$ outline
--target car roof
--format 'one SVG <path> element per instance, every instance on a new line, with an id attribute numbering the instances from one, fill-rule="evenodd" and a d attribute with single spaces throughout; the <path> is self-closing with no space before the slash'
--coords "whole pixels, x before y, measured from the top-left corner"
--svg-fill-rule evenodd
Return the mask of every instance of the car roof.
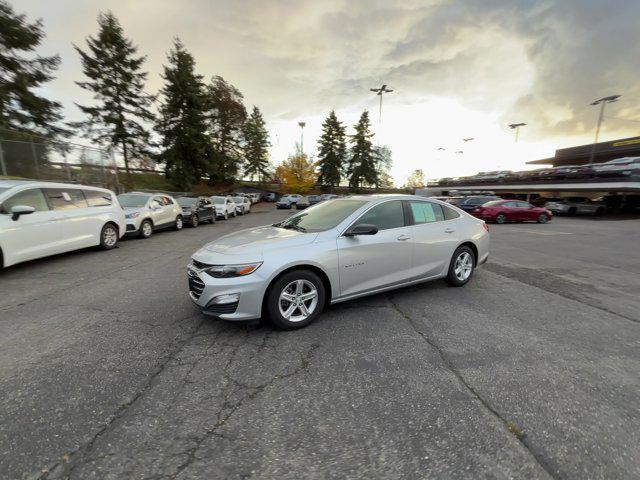
<path id="1" fill-rule="evenodd" d="M 97 187 L 89 185 L 76 184 L 72 183 L 64 183 L 35 180 L 30 180 L 8 179 L 6 180 L 0 180 L 0 187 L 5 188 L 11 188 L 21 186 L 31 186 L 41 188 L 67 188 L 94 189 L 104 191 L 109 191 L 111 190 L 101 187 Z"/>

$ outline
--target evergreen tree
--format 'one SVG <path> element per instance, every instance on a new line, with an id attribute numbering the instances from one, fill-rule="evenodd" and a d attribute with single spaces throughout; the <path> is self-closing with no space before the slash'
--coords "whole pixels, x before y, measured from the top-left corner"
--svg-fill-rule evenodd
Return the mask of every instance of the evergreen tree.
<path id="1" fill-rule="evenodd" d="M 192 55 L 186 50 L 180 40 L 176 39 L 172 50 L 168 55 L 169 65 L 164 66 L 163 78 L 166 82 L 161 91 L 162 99 L 156 128 L 162 139 L 159 161 L 165 164 L 166 177 L 171 179 L 175 186 L 188 191 L 208 170 L 212 149 L 210 140 L 206 134 L 206 111 L 207 99 L 202 76 L 195 74 L 195 61 Z"/>
<path id="2" fill-rule="evenodd" d="M 62 118 L 60 111 L 61 105 L 57 102 L 39 96 L 36 90 L 53 78 L 52 73 L 58 68 L 60 61 L 59 56 L 42 57 L 34 54 L 35 49 L 39 46 L 44 36 L 42 21 L 29 23 L 24 15 L 16 14 L 8 3 L 0 0 L 0 128 L 49 137 L 67 132 L 57 124 Z"/>
<path id="3" fill-rule="evenodd" d="M 358 188 L 364 184 L 375 185 L 377 181 L 377 175 L 375 161 L 373 153 L 372 144 L 370 140 L 373 136 L 370 130 L 370 123 L 368 111 L 366 109 L 362 114 L 358 122 L 355 126 L 355 134 L 351 137 L 350 141 L 352 145 L 351 150 L 351 157 L 348 165 L 347 172 L 350 187 Z"/>
<path id="4" fill-rule="evenodd" d="M 125 37 L 123 30 L 117 19 L 111 12 L 98 15 L 99 31 L 97 37 L 87 37 L 87 52 L 75 46 L 76 51 L 80 54 L 84 74 L 89 80 L 76 83 L 81 87 L 91 92 L 96 103 L 91 106 L 77 105 L 88 117 L 86 121 L 76 123 L 75 126 L 83 128 L 97 144 L 121 148 L 127 174 L 129 174 L 129 163 L 131 158 L 141 157 L 148 152 L 150 132 L 143 124 L 153 121 L 153 116 L 149 109 L 154 97 L 145 93 L 144 89 L 147 73 L 140 70 L 147 57 L 136 55 L 137 49 L 130 40 Z"/>
<path id="5" fill-rule="evenodd" d="M 218 181 L 223 182 L 232 180 L 237 177 L 242 159 L 243 126 L 247 118 L 247 112 L 243 102 L 243 96 L 237 88 L 227 82 L 221 76 L 215 76 L 207 88 L 207 114 L 210 137 L 213 145 L 213 154 L 209 170 L 210 182 Z"/>
<path id="6" fill-rule="evenodd" d="M 251 114 L 244 127 L 244 151 L 245 165 L 244 174 L 252 178 L 257 175 L 260 182 L 269 174 L 269 158 L 268 149 L 270 145 L 264 119 L 258 107 L 254 106 Z"/>
<path id="7" fill-rule="evenodd" d="M 323 123 L 323 132 L 319 140 L 319 151 L 318 164 L 320 172 L 319 183 L 326 185 L 338 186 L 340 182 L 342 173 L 347 156 L 347 149 L 345 135 L 345 128 L 337 118 L 333 109 Z"/>

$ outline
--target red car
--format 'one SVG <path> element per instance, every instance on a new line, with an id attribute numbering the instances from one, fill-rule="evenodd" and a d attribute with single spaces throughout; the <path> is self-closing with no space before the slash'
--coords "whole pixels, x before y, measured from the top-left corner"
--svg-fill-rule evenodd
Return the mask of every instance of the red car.
<path id="1" fill-rule="evenodd" d="M 493 221 L 499 224 L 509 221 L 514 222 L 531 221 L 535 221 L 539 223 L 546 223 L 553 218 L 553 214 L 545 208 L 540 207 L 536 207 L 527 202 L 516 200 L 497 200 L 488 202 L 480 206 L 477 206 L 467 212 L 477 217 L 486 221 Z"/>

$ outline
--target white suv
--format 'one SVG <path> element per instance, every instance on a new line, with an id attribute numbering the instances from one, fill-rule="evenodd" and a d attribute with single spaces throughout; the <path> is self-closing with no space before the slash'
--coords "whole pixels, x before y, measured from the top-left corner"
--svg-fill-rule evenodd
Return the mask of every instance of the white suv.
<path id="1" fill-rule="evenodd" d="M 0 267 L 92 246 L 100 246 L 104 249 L 112 249 L 125 232 L 125 215 L 115 195 L 109 190 L 94 187 L 34 181 L 0 180 Z"/>
<path id="2" fill-rule="evenodd" d="M 140 236 L 142 238 L 149 238 L 155 230 L 171 227 L 177 230 L 181 230 L 183 226 L 183 220 L 182 209 L 175 199 L 169 195 L 158 193 L 154 194 L 138 192 L 133 192 L 119 195 L 118 200 L 124 209 L 126 216 L 126 233 Z"/>
<path id="3" fill-rule="evenodd" d="M 219 218 L 227 219 L 230 217 L 235 217 L 237 214 L 236 208 L 236 204 L 231 197 L 227 196 L 211 196 L 210 199 L 214 204 L 216 211 L 216 216 Z"/>

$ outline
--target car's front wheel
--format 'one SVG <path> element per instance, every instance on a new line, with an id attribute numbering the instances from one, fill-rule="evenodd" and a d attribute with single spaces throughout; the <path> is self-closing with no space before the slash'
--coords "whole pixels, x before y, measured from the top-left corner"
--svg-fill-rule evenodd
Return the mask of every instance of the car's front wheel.
<path id="1" fill-rule="evenodd" d="M 199 225 L 199 218 L 197 214 L 194 214 L 191 220 L 191 225 L 194 229 L 195 228 Z"/>
<path id="2" fill-rule="evenodd" d="M 467 246 L 460 246 L 454 253 L 451 260 L 446 280 L 450 285 L 459 287 L 464 285 L 472 278 L 476 264 L 475 256 L 473 250 Z"/>
<path id="3" fill-rule="evenodd" d="M 308 270 L 294 270 L 283 275 L 275 281 L 269 290 L 266 301 L 266 312 L 270 321 L 278 327 L 287 330 L 292 330 L 304 327 L 311 323 L 321 312 L 324 306 L 325 298 L 325 288 L 319 277 L 314 273 Z"/>
<path id="4" fill-rule="evenodd" d="M 100 247 L 105 250 L 109 250 L 115 248 L 117 244 L 118 240 L 118 230 L 116 226 L 110 223 L 104 225 L 101 231 L 100 238 Z"/>
<path id="5" fill-rule="evenodd" d="M 543 224 L 548 222 L 549 220 L 549 218 L 547 214 L 546 214 L 543 213 L 538 216 L 537 222 Z"/>
<path id="6" fill-rule="evenodd" d="M 146 219 L 141 224 L 139 235 L 140 237 L 145 239 L 151 237 L 153 233 L 153 226 L 150 220 Z"/>
<path id="7" fill-rule="evenodd" d="M 177 215 L 174 225 L 174 229 L 177 231 L 181 230 L 183 227 L 183 219 L 181 215 L 179 215 L 178 217 Z"/>

